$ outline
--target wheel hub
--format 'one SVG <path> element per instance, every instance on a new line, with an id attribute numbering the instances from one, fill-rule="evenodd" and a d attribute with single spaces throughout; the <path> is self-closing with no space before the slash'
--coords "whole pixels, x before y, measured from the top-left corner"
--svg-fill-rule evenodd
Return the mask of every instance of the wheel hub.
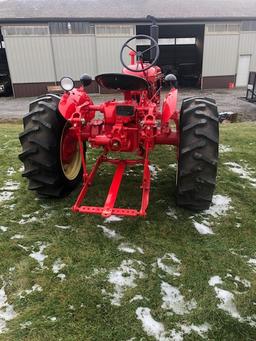
<path id="1" fill-rule="evenodd" d="M 79 144 L 76 137 L 74 132 L 73 131 L 70 127 L 68 123 L 67 123 L 64 128 L 62 134 L 60 148 L 60 157 L 61 165 L 63 172 L 65 176 L 68 180 L 74 180 L 78 175 L 80 171 L 81 167 L 81 157 L 79 148 Z"/>

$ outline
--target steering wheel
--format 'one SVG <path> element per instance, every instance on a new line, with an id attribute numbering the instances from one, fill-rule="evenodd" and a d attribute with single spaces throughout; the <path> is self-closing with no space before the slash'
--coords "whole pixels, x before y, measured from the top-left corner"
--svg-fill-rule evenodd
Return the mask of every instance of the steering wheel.
<path id="1" fill-rule="evenodd" d="M 155 39 L 154 40 L 151 36 L 145 35 L 136 35 L 126 41 L 123 45 L 120 52 L 120 60 L 123 66 L 130 71 L 135 72 L 140 72 L 145 71 L 152 67 L 154 65 L 155 65 L 159 57 L 160 50 L 158 44 Z M 136 39 L 149 39 L 152 44 L 153 45 L 143 51 L 137 51 L 127 44 Z M 135 69 L 129 68 L 125 62 L 123 58 L 124 50 L 126 47 L 135 53 L 136 58 L 137 62 L 137 68 Z M 151 63 L 145 67 L 143 67 L 143 57 L 144 53 L 154 49 L 155 47 L 156 51 L 155 57 Z M 140 60 L 141 62 L 141 67 L 142 68 L 138 69 L 139 63 Z"/>

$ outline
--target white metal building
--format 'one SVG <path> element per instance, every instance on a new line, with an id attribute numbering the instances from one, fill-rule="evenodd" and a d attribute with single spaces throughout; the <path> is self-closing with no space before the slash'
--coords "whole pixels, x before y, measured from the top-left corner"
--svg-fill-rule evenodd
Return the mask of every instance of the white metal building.
<path id="1" fill-rule="evenodd" d="M 5 70 L 10 72 L 14 93 L 17 97 L 38 95 L 46 92 L 47 86 L 57 84 L 62 76 L 67 75 L 78 81 L 82 73 L 89 73 L 93 78 L 98 74 L 108 72 L 121 72 L 119 57 L 121 47 L 125 40 L 136 34 L 148 34 L 150 23 L 145 19 L 148 14 L 155 16 L 160 27 L 159 32 L 160 56 L 159 65 L 164 68 L 177 69 L 184 84 L 187 76 L 192 72 L 197 74 L 198 80 L 194 85 L 203 88 L 228 87 L 232 82 L 237 86 L 246 86 L 248 78 L 249 71 L 256 71 L 256 0 L 152 0 L 130 1 L 112 0 L 57 0 L 53 2 L 48 0 L 2 0 L 0 10 L 1 43 L 0 48 L 0 72 Z M 94 81 L 88 90 L 92 92 L 102 91 Z"/>

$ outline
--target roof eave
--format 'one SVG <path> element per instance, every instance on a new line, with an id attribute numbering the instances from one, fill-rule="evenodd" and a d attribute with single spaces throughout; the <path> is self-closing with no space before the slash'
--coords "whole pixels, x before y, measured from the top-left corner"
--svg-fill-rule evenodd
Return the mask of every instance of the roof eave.
<path id="1" fill-rule="evenodd" d="M 144 16 L 144 18 L 107 18 L 87 17 L 89 18 L 81 17 L 39 17 L 35 18 L 0 18 L 0 24 L 21 23 L 38 23 L 68 21 L 84 21 L 98 23 L 96 22 L 103 23 L 107 23 L 111 22 L 120 23 L 126 22 L 129 23 L 136 22 L 145 23 L 149 23 Z M 161 18 L 157 18 L 157 22 L 183 22 L 214 21 L 231 21 L 252 20 L 256 20 L 256 17 L 245 17 L 247 16 L 241 17 L 230 17 L 232 16 L 227 17 L 223 16 L 224 17 L 193 17 Z"/>

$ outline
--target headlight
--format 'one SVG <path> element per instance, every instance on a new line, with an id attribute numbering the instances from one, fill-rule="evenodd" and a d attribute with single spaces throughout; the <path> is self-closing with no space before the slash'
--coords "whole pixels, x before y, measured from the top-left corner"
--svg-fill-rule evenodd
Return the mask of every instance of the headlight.
<path id="1" fill-rule="evenodd" d="M 74 81 L 69 77 L 64 77 L 60 80 L 60 84 L 63 90 L 67 91 L 71 91 L 74 87 Z"/>

